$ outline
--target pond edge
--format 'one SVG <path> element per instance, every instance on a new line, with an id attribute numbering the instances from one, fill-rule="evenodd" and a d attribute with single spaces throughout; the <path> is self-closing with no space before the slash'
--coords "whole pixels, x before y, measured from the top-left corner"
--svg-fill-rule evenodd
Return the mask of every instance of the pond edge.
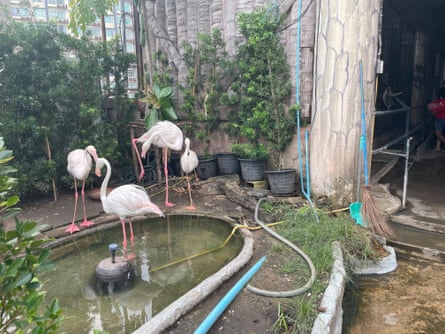
<path id="1" fill-rule="evenodd" d="M 181 317 L 189 312 L 212 293 L 216 290 L 227 280 L 240 271 L 249 261 L 253 255 L 254 245 L 254 240 L 250 231 L 246 229 L 238 229 L 244 238 L 244 244 L 239 254 L 230 262 L 217 272 L 210 276 L 169 305 L 143 325 L 131 333 L 133 334 L 147 334 L 145 333 L 155 334 L 160 333 L 177 322 Z M 213 217 L 227 222 L 234 226 L 237 222 L 229 217 Z M 213 216 L 205 215 L 208 218 Z"/>

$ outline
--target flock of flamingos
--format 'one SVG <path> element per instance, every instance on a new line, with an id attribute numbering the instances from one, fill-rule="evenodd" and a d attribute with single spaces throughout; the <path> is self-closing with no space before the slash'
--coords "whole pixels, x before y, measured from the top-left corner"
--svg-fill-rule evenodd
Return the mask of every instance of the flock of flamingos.
<path id="1" fill-rule="evenodd" d="M 164 213 L 156 204 L 152 203 L 144 187 L 134 184 L 128 184 L 117 187 L 107 194 L 107 189 L 111 174 L 111 164 L 106 158 L 99 157 L 94 146 L 90 145 L 83 149 L 75 149 L 67 154 L 67 170 L 72 176 L 74 180 L 75 196 L 75 204 L 72 222 L 65 232 L 73 233 L 80 230 L 75 222 L 78 200 L 78 181 L 82 181 L 81 193 L 84 219 L 80 226 L 89 227 L 95 223 L 87 219 L 85 204 L 85 182 L 91 170 L 94 159 L 96 176 L 101 177 L 101 168 L 106 167 L 106 174 L 100 188 L 100 198 L 105 213 L 117 215 L 121 221 L 123 236 L 123 248 L 125 256 L 127 243 L 125 220 L 128 219 L 130 230 L 130 241 L 134 243 L 134 237 L 131 217 L 154 213 L 164 218 Z M 185 148 L 180 160 L 180 165 L 186 176 L 190 201 L 189 209 L 195 209 L 192 198 L 189 174 L 199 165 L 198 155 L 190 149 L 190 138 L 185 138 L 180 128 L 170 121 L 160 121 L 139 137 L 132 140 L 132 146 L 136 153 L 140 167 L 139 181 L 144 177 L 144 170 L 142 160 L 152 145 L 162 148 L 162 154 L 164 166 L 165 184 L 165 205 L 169 207 L 176 205 L 169 201 L 168 182 L 168 150 L 181 151 L 185 143 Z M 137 145 L 138 143 L 142 145 L 140 154 Z"/>

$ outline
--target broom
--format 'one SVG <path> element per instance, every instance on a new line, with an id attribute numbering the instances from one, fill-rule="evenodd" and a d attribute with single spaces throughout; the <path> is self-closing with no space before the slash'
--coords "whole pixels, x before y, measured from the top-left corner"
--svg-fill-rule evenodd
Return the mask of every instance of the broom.
<path id="1" fill-rule="evenodd" d="M 359 147 L 363 150 L 364 170 L 364 178 L 365 184 L 362 193 L 362 200 L 361 213 L 362 217 L 372 232 L 387 238 L 388 237 L 394 237 L 395 233 L 388 224 L 385 217 L 378 208 L 372 195 L 371 188 L 369 184 L 367 152 L 366 137 L 365 114 L 364 97 L 362 63 L 361 60 L 359 64 L 360 68 L 360 81 L 361 103 L 361 140 L 363 140 L 363 144 Z"/>

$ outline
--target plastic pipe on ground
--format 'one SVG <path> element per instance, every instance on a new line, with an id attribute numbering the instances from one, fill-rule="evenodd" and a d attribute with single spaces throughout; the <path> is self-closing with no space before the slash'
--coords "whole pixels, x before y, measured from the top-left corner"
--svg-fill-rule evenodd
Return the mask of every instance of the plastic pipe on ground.
<path id="1" fill-rule="evenodd" d="M 195 331 L 194 334 L 203 334 L 207 333 L 210 328 L 228 306 L 254 275 L 260 268 L 264 262 L 266 258 L 264 255 L 246 274 L 242 277 L 221 300 L 215 307 L 208 315 L 201 324 Z"/>

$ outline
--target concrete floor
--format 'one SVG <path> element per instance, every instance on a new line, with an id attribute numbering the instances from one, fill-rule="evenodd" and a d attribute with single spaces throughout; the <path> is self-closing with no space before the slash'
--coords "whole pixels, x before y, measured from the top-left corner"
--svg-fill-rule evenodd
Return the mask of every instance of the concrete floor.
<path id="1" fill-rule="evenodd" d="M 400 199 L 401 207 L 395 212 L 391 214 L 391 225 L 397 233 L 397 240 L 392 240 L 395 246 L 409 252 L 414 252 L 415 248 L 411 248 L 410 245 L 420 247 L 415 252 L 428 253 L 430 248 L 434 258 L 445 262 L 445 207 L 444 203 L 445 195 L 445 152 L 434 152 L 423 148 L 417 152 L 414 158 L 410 158 L 408 165 L 407 174 L 405 174 L 405 158 L 400 158 L 396 165 L 378 182 L 382 184 L 387 184 L 391 193 Z M 373 167 L 376 171 L 383 166 L 379 162 L 373 163 Z M 403 207 L 404 189 L 405 187 L 405 207 Z"/>

